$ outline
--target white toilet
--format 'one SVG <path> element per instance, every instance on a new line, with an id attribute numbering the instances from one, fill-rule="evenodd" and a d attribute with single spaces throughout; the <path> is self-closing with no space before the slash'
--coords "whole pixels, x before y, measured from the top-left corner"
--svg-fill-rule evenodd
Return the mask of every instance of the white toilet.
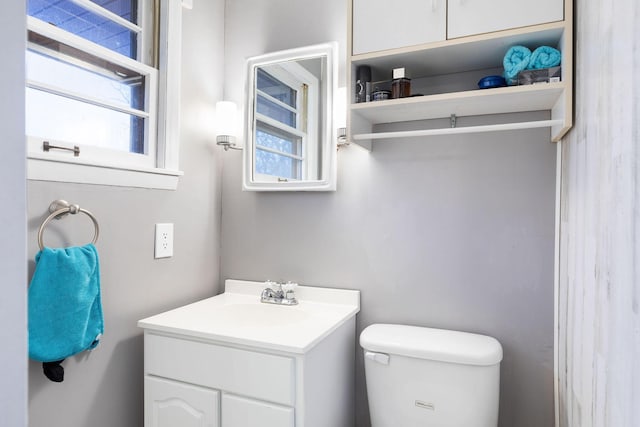
<path id="1" fill-rule="evenodd" d="M 403 325 L 375 324 L 366 328 L 360 335 L 360 345 L 364 350 L 367 391 L 372 427 L 496 427 L 498 420 L 500 363 L 502 359 L 502 348 L 499 342 L 491 337 L 476 334 Z"/>

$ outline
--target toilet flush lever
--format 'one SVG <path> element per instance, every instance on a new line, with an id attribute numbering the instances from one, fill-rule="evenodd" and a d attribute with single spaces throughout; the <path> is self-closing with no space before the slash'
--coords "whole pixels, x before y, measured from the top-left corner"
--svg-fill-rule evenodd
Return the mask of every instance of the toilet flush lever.
<path id="1" fill-rule="evenodd" d="M 365 351 L 364 354 L 365 358 L 376 362 L 381 364 L 388 365 L 389 363 L 389 355 L 382 353 L 378 353 L 367 351 Z"/>

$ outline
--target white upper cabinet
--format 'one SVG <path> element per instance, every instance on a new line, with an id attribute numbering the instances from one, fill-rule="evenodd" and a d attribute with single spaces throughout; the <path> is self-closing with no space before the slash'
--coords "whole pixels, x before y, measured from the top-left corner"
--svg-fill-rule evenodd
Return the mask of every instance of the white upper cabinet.
<path id="1" fill-rule="evenodd" d="M 563 0 L 530 0 L 526 1 L 504 0 L 448 0 L 448 32 L 447 36 L 449 39 L 503 30 L 564 20 L 564 7 Z"/>
<path id="2" fill-rule="evenodd" d="M 573 2 L 568 0 L 424 0 L 348 0 L 350 14 L 348 72 L 350 99 L 347 117 L 347 140 L 371 151 L 375 140 L 412 137 L 547 127 L 551 128 L 551 141 L 558 142 L 573 125 Z M 549 46 L 561 52 L 561 79 L 537 84 L 480 89 L 478 83 L 481 78 L 502 74 L 505 55 L 510 47 L 521 44 L 532 51 L 541 46 Z M 372 89 L 386 90 L 389 86 L 393 68 L 404 68 L 411 79 L 411 97 L 358 103 L 356 75 L 361 65 L 370 68 Z M 485 116 L 542 110 L 550 112 L 550 119 L 502 125 L 487 117 L 484 125 L 464 128 L 454 118 L 469 116 Z M 452 128 L 382 131 L 375 128 L 380 124 L 450 118 Z"/>
<path id="3" fill-rule="evenodd" d="M 444 40 L 446 39 L 446 17 L 447 9 L 446 0 L 353 0 L 353 55 L 403 47 Z"/>

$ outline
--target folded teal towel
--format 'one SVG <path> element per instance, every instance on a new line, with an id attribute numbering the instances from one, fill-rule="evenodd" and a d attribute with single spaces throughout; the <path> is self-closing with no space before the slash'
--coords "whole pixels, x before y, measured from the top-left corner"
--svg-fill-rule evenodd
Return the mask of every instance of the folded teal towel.
<path id="1" fill-rule="evenodd" d="M 36 268 L 28 292 L 28 305 L 29 355 L 32 359 L 44 362 L 58 361 L 98 345 L 100 337 L 104 331 L 100 289 L 100 278 L 98 252 L 92 243 L 84 246 L 58 249 L 45 248 L 36 255 Z"/>
<path id="2" fill-rule="evenodd" d="M 547 46 L 541 46 L 534 50 L 531 56 L 529 63 L 528 69 L 541 69 L 558 66 L 561 62 L 561 53 L 557 49 Z"/>
<path id="3" fill-rule="evenodd" d="M 518 73 L 526 69 L 529 64 L 531 56 L 531 51 L 527 48 L 523 46 L 512 46 L 505 55 L 503 60 L 504 72 L 504 78 L 506 79 L 507 83 L 511 85 L 516 83 Z"/>

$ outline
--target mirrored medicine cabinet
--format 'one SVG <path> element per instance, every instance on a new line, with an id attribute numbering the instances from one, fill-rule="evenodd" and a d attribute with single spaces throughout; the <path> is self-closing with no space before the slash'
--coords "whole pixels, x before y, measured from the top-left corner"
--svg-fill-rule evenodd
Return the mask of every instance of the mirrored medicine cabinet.
<path id="1" fill-rule="evenodd" d="M 334 116 L 334 104 L 337 81 L 337 44 L 333 42 L 270 53 L 250 58 L 247 62 L 247 95 L 245 112 L 246 138 L 243 167 L 243 189 L 253 191 L 334 191 L 336 187 L 336 169 L 337 133 Z"/>

